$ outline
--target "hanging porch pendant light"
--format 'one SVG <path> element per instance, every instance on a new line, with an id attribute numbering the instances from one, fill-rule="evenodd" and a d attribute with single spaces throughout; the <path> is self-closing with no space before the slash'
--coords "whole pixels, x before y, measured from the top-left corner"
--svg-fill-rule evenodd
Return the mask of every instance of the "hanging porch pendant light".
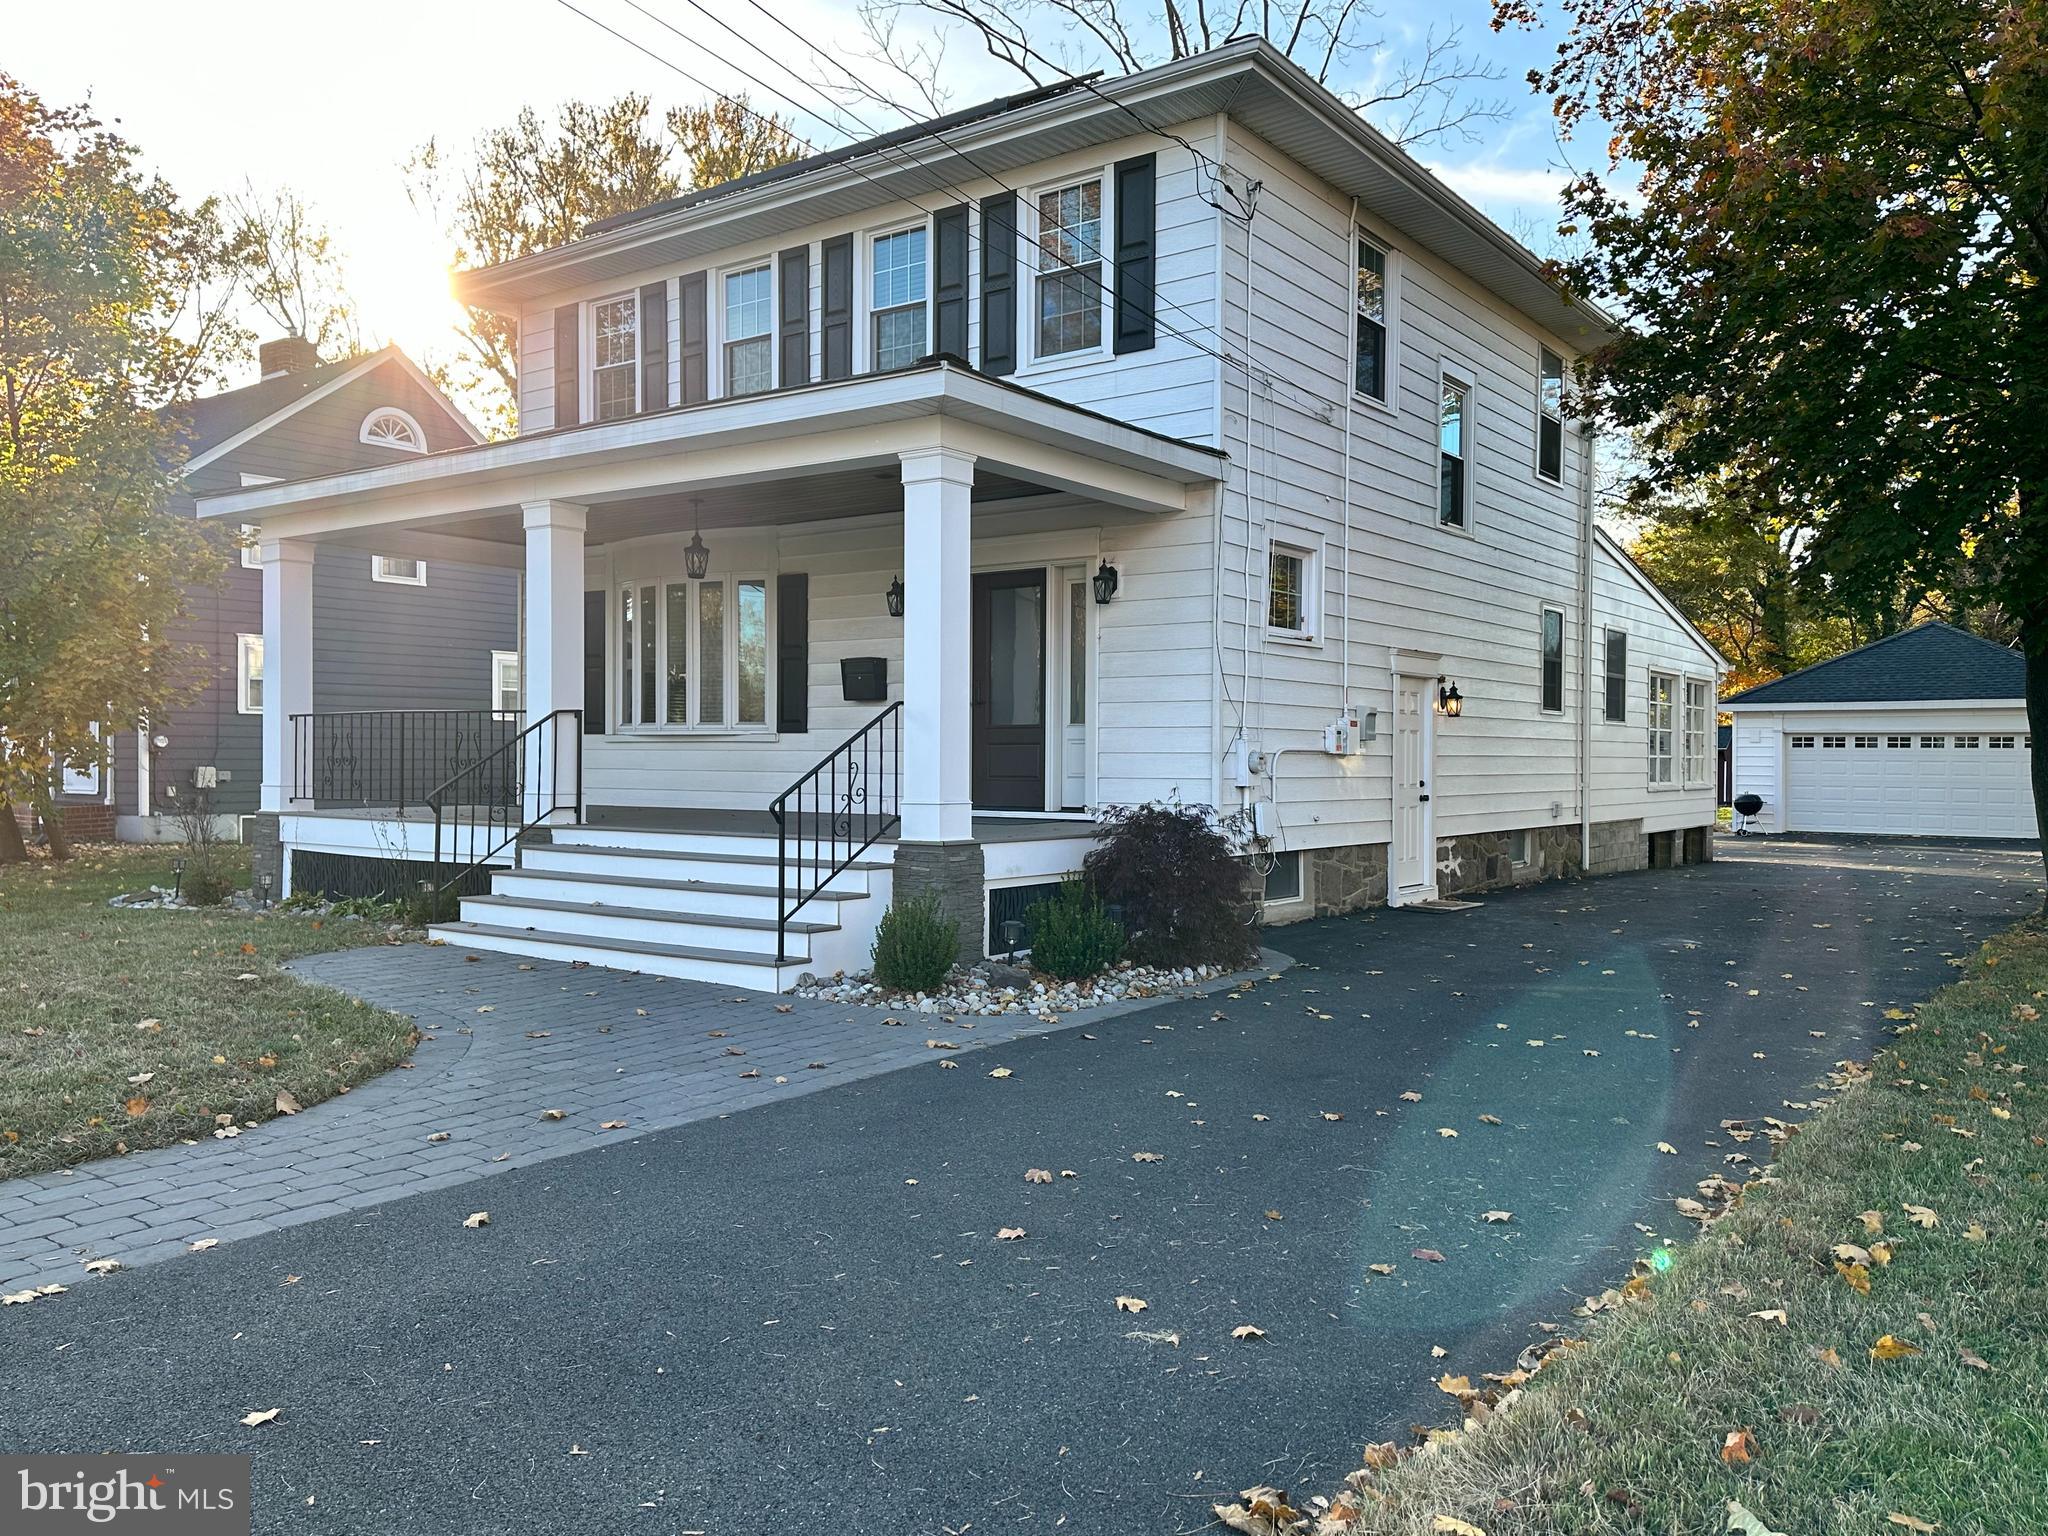
<path id="1" fill-rule="evenodd" d="M 708 572 L 710 551 L 701 538 L 701 522 L 700 499 L 693 496 L 691 500 L 694 522 L 698 527 L 684 553 L 687 576 L 692 580 L 704 580 Z"/>

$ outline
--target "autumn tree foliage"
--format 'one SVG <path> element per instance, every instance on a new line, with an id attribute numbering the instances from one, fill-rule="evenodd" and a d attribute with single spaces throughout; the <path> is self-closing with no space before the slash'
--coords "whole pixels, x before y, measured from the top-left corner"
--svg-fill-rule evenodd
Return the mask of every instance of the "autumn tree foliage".
<path id="1" fill-rule="evenodd" d="M 48 811 L 60 768 L 90 769 L 105 750 L 95 729 L 129 725 L 181 703 L 199 680 L 166 640 L 188 585 L 216 577 L 225 558 L 188 520 L 160 514 L 175 471 L 174 419 L 155 412 L 218 376 L 218 365 L 242 340 L 230 317 L 234 252 L 213 205 L 184 207 L 164 183 L 138 170 L 134 148 L 80 107 L 51 107 L 16 80 L 0 73 L 0 739 L 0 860 L 23 856 L 13 807 L 24 802 Z M 48 815 L 53 852 L 65 852 L 61 825 Z"/>
<path id="2" fill-rule="evenodd" d="M 1959 569 L 2008 617 L 2028 658 L 2036 804 L 2048 830 L 2048 176 L 2048 0 L 1682 0 L 1563 0 L 1564 36 L 1551 69 L 1533 76 L 1566 132 L 1609 129 L 1605 170 L 1581 175 L 1567 187 L 1565 227 L 1586 241 L 1559 273 L 1573 290 L 1617 305 L 1631 329 L 1592 357 L 1583 382 L 1593 411 L 1636 435 L 1644 457 L 1636 494 L 1734 472 L 1769 506 L 1797 505 L 1812 531 L 1796 552 L 1801 578 L 1847 608 L 1907 583 L 1930 587 Z M 1539 0 L 1496 0 L 1497 26 L 1531 24 Z"/>

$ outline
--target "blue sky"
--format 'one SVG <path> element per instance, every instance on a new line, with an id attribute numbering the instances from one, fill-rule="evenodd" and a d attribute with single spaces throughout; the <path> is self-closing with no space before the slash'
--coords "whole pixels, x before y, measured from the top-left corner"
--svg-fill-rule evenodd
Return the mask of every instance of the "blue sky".
<path id="1" fill-rule="evenodd" d="M 545 109 L 567 98 L 603 99 L 629 89 L 651 94 L 659 106 L 702 98 L 689 84 L 553 0 L 499 0 L 488 6 L 361 0 L 339 9 L 265 0 L 208 0 L 182 25 L 166 26 L 161 0 L 73 0 L 63 5 L 16 5 L 8 20 L 5 68 L 53 101 L 92 100 L 185 195 L 290 185 L 336 233 L 370 340 L 395 340 L 417 354 L 445 351 L 451 314 L 440 234 L 407 197 L 399 167 L 429 137 L 458 147 L 530 104 Z M 1461 27 L 1465 45 L 1504 72 L 1487 93 L 1508 103 L 1508 120 L 1480 127 L 1474 139 L 1418 149 L 1418 157 L 1513 233 L 1538 245 L 1554 229 L 1559 160 L 1546 103 L 1530 94 L 1522 77 L 1550 53 L 1549 39 L 1491 32 L 1484 0 L 1387 1 L 1378 29 L 1393 52 L 1412 51 L 1429 27 Z M 682 0 L 638 0 L 643 7 L 704 46 L 695 50 L 621 0 L 574 0 L 580 8 L 644 42 L 717 88 L 767 98 L 718 57 L 732 58 L 804 100 L 811 99 Z M 774 0 L 777 14 L 851 60 L 859 36 L 851 0 Z M 961 40 L 947 56 L 956 105 L 1014 88 L 1017 79 Z M 797 48 L 744 0 L 701 0 L 706 7 L 781 57 Z M 1337 87 L 1361 89 L 1386 61 L 1365 57 Z M 814 120 L 799 119 L 799 132 L 822 145 L 829 137 Z"/>

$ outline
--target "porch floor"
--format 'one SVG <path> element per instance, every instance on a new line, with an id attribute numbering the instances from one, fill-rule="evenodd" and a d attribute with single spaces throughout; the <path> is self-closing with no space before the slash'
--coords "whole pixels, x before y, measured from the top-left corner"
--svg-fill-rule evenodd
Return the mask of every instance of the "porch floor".
<path id="1" fill-rule="evenodd" d="M 727 833 L 738 836 L 774 836 L 776 829 L 773 818 L 764 810 L 739 811 L 693 808 L 606 806 L 587 807 L 582 825 L 623 830 Z M 1092 818 L 1077 816 L 975 816 L 972 823 L 974 838 L 981 843 L 1033 842 L 1046 839 L 1089 835 L 1097 824 Z M 323 818 L 433 824 L 432 813 L 422 808 L 363 807 L 351 806 L 296 809 L 285 814 Z M 895 842 L 895 836 L 880 838 L 881 842 Z"/>

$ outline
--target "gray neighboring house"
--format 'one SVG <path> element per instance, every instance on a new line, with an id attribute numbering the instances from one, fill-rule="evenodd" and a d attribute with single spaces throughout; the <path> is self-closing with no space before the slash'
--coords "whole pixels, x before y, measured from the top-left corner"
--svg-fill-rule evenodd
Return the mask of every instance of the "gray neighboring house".
<path id="1" fill-rule="evenodd" d="M 314 601 L 321 614 L 320 642 L 313 659 L 313 710 L 325 716 L 368 708 L 463 712 L 465 719 L 518 705 L 518 572 L 338 545 L 321 548 L 313 575 Z M 169 513 L 193 517 L 195 496 L 388 464 L 482 442 L 481 434 L 403 352 L 393 346 L 343 362 L 322 363 L 308 341 L 290 337 L 262 345 L 260 382 L 181 406 L 188 458 Z M 256 549 L 246 548 L 218 587 L 190 593 L 176 639 L 205 653 L 205 693 L 167 719 L 111 725 L 106 769 L 94 775 L 66 771 L 57 800 L 74 835 L 149 842 L 181 836 L 173 812 L 206 799 L 226 835 L 240 837 L 242 817 L 259 809 L 263 666 L 262 570 Z"/>

